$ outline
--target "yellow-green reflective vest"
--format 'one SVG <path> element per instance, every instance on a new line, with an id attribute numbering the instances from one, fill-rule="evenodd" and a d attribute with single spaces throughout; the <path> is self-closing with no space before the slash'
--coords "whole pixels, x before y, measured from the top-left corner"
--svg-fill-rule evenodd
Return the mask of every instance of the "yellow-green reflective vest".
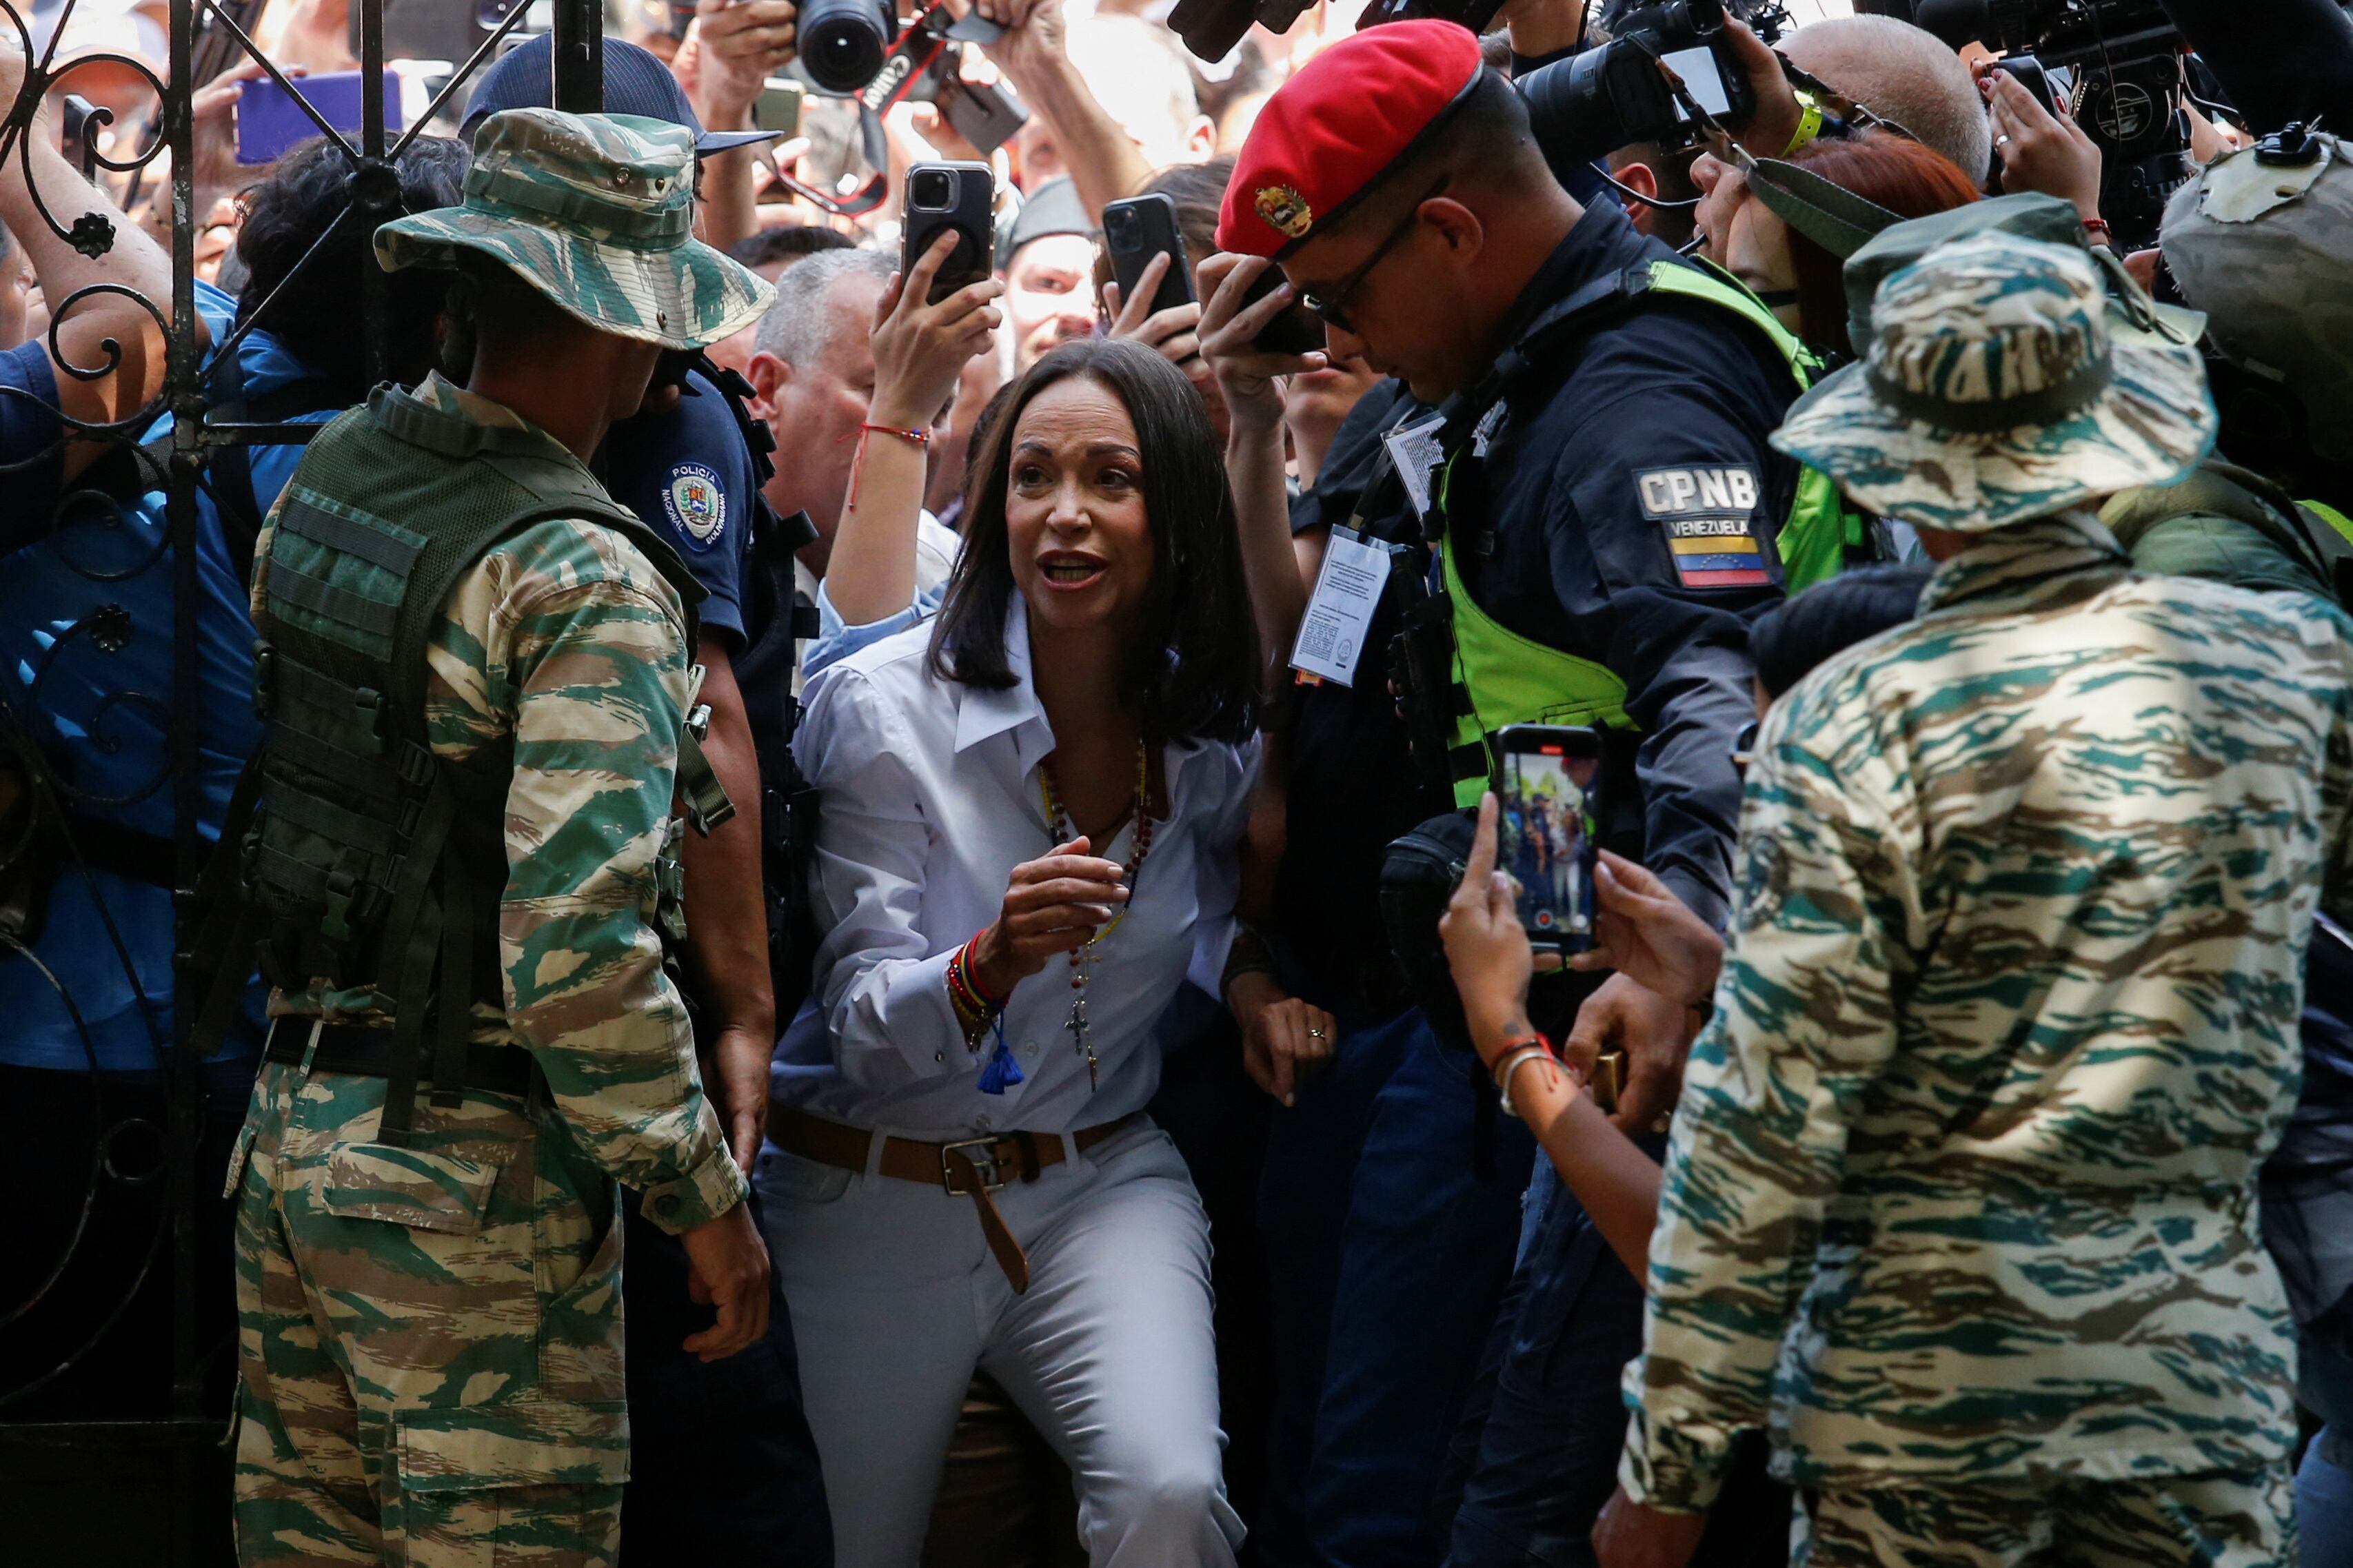
<path id="1" fill-rule="evenodd" d="M 1495 766 L 1491 737 L 1504 726 L 1520 723 L 1637 729 L 1623 709 L 1626 684 L 1607 667 L 1519 636 L 1498 624 L 1477 605 L 1457 572 L 1452 552 L 1439 545 L 1444 590 L 1449 599 L 1455 657 L 1454 743 L 1449 753 L 1457 805 L 1475 805 Z M 1848 546 L 1862 542 L 1862 520 L 1842 508 L 1833 482 L 1819 470 L 1804 468 L 1777 540 L 1787 587 L 1792 593 L 1834 575 L 1844 563 Z M 1781 353 L 1800 391 L 1810 387 L 1820 363 L 1751 292 L 1725 274 L 1683 262 L 1661 259 L 1651 263 L 1648 289 L 1704 300 L 1730 311 L 1763 332 Z"/>

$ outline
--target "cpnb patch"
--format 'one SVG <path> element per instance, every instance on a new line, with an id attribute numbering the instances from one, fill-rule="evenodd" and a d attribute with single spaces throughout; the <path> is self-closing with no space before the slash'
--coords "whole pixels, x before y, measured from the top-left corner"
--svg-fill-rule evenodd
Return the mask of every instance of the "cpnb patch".
<path id="1" fill-rule="evenodd" d="M 682 463 L 674 467 L 663 493 L 663 505 L 670 523 L 697 550 L 708 550 L 720 537 L 726 524 L 726 495 L 714 470 L 701 463 Z"/>
<path id="2" fill-rule="evenodd" d="M 1638 501 L 1646 518 L 1662 525 L 1682 585 L 1704 589 L 1770 585 L 1772 578 L 1765 549 L 1755 534 L 1751 520 L 1759 494 L 1757 473 L 1746 466 L 1654 468 L 1635 474 Z"/>

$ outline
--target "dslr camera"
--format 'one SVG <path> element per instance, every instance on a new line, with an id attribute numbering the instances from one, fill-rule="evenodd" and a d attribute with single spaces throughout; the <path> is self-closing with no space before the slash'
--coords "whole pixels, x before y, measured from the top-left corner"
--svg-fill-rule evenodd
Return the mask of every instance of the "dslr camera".
<path id="1" fill-rule="evenodd" d="M 1533 71 L 1514 83 L 1526 103 L 1535 140 L 1556 173 L 1588 163 L 1630 142 L 1651 142 L 1672 153 L 1699 141 L 1704 127 L 1672 85 L 1667 71 L 1679 79 L 1691 101 L 1721 123 L 1742 124 L 1757 110 L 1754 91 L 1723 29 L 1726 16 L 1724 0 L 1661 0 L 1619 16 L 1607 43 Z"/>
<path id="2" fill-rule="evenodd" d="M 799 0 L 797 67 L 818 91 L 837 97 L 853 97 L 876 113 L 902 100 L 934 102 L 956 131 L 986 153 L 1009 139 L 1028 119 L 1026 109 L 1003 87 L 965 81 L 958 68 L 965 44 L 991 42 L 999 30 L 974 16 L 956 22 L 935 2 L 902 26 L 892 0 Z M 871 160 L 880 166 L 882 159 L 870 151 Z"/>

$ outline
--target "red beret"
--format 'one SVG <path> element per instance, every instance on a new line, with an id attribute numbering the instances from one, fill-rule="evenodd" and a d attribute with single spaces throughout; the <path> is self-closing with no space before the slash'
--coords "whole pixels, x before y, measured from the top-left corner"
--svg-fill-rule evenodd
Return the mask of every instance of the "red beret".
<path id="1" fill-rule="evenodd" d="M 1225 251 L 1281 258 L 1345 213 L 1384 173 L 1463 100 L 1483 68 L 1477 36 L 1457 23 L 1412 19 L 1358 31 L 1319 53 L 1266 101 L 1245 141 L 1224 197 L 1216 239 Z"/>

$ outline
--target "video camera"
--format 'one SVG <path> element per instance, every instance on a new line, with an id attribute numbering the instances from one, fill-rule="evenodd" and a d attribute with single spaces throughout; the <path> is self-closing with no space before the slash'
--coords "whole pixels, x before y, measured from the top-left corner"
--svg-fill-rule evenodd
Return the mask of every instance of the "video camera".
<path id="1" fill-rule="evenodd" d="M 2103 153 L 2101 210 L 2121 248 L 2131 249 L 2153 244 L 2168 195 L 2190 175 L 2189 129 L 2182 104 L 2185 41 L 2158 0 L 1923 0 L 1916 10 L 1917 24 L 1957 49 L 1974 42 L 2002 53 L 2001 68 L 2031 87 L 2048 82 L 2040 98 L 2062 97 Z"/>

